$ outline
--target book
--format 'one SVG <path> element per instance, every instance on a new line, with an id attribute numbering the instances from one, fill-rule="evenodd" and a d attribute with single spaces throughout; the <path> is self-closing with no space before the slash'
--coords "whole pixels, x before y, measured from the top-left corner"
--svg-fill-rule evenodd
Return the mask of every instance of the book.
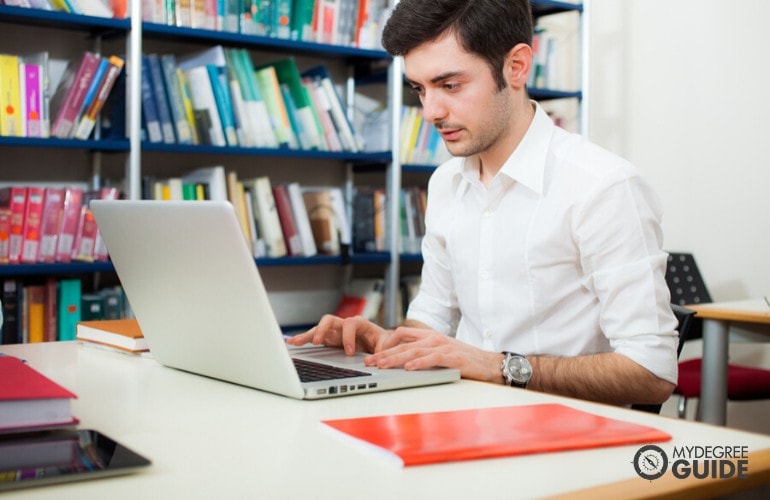
<path id="1" fill-rule="evenodd" d="M 280 146 L 298 150 L 299 146 L 298 140 L 291 125 L 286 104 L 281 91 L 276 71 L 274 66 L 268 65 L 256 70 L 256 79 L 262 95 L 265 101 L 275 135 Z"/>
<path id="2" fill-rule="evenodd" d="M 117 81 L 125 63 L 123 59 L 117 56 L 111 56 L 107 59 L 108 65 L 103 78 L 102 78 L 91 103 L 84 111 L 76 128 L 73 137 L 84 140 L 88 138 L 93 130 L 98 116 L 103 108 L 116 81 Z"/>
<path id="3" fill-rule="evenodd" d="M 16 431 L 25 429 L 42 428 L 52 426 L 73 425 L 79 422 L 72 415 L 71 400 L 77 397 L 75 394 L 47 377 L 18 358 L 2 355 L 0 359 L 0 432 Z"/>
<path id="4" fill-rule="evenodd" d="M 92 52 L 86 51 L 79 61 L 74 61 L 69 64 L 50 102 L 52 114 L 55 118 L 51 126 L 51 136 L 61 138 L 69 138 L 76 125 L 75 121 L 84 102 L 88 88 L 98 68 L 100 57 Z"/>
<path id="5" fill-rule="evenodd" d="M 9 208 L 5 207 L 0 207 L 0 264 L 5 264 L 9 263 L 10 241 L 10 223 L 11 213 Z"/>
<path id="6" fill-rule="evenodd" d="M 21 109 L 20 76 L 19 71 L 19 60 L 18 56 L 7 54 L 0 54 L 0 136 L 23 136 Z"/>
<path id="7" fill-rule="evenodd" d="M 42 137 L 42 105 L 43 107 L 42 88 L 43 84 L 42 77 L 42 69 L 41 65 L 19 61 L 19 68 L 20 102 L 21 106 L 20 110 L 22 123 L 21 125 L 22 135 L 26 137 Z"/>
<path id="8" fill-rule="evenodd" d="M 352 152 L 357 152 L 360 150 L 356 136 L 352 126 L 346 114 L 345 106 L 336 89 L 327 69 L 324 65 L 319 65 L 303 72 L 301 76 L 312 78 L 317 88 L 321 89 L 325 94 L 330 106 L 329 108 L 330 114 L 340 138 L 340 140 L 345 150 Z"/>
<path id="9" fill-rule="evenodd" d="M 293 109 L 296 116 L 297 126 L 296 134 L 303 149 L 325 149 L 322 145 L 323 135 L 315 109 L 307 88 L 302 83 L 302 79 L 294 58 L 288 58 L 273 63 L 277 79 L 283 88 L 284 84 L 288 90 L 290 100 L 293 104 Z"/>
<path id="10" fill-rule="evenodd" d="M 22 56 L 21 60 L 23 64 L 36 66 L 39 70 L 38 87 L 40 93 L 39 100 L 34 99 L 34 102 L 28 103 L 27 107 L 28 123 L 27 128 L 28 136 L 37 137 L 50 137 L 50 119 L 49 115 L 50 109 L 51 90 L 50 77 L 50 67 L 49 54 L 46 50 L 31 54 Z M 35 119 L 31 116 L 32 112 L 32 106 L 36 105 L 39 101 L 39 105 L 38 111 L 39 115 L 39 135 L 35 135 L 36 132 L 34 123 Z M 29 97 L 29 88 L 27 88 L 27 94 Z"/>
<path id="11" fill-rule="evenodd" d="M 40 186 L 31 186 L 27 188 L 27 200 L 25 210 L 23 230 L 23 239 L 20 262 L 24 263 L 33 263 L 37 262 L 39 252 L 41 227 L 45 190 L 45 188 Z"/>
<path id="12" fill-rule="evenodd" d="M 58 341 L 75 340 L 77 322 L 81 321 L 81 283 L 79 279 L 61 279 L 58 285 Z"/>
<path id="13" fill-rule="evenodd" d="M 113 320 L 87 321 L 80 321 L 77 325 L 77 331 L 76 336 L 77 340 L 85 342 L 90 342 L 115 348 L 128 352 L 135 353 L 145 352 L 149 351 L 149 347 L 145 338 L 136 319 L 115 319 Z"/>
<path id="14" fill-rule="evenodd" d="M 28 343 L 37 343 L 45 341 L 45 285 L 26 285 L 27 303 L 27 313 Z"/>
<path id="15" fill-rule="evenodd" d="M 287 187 L 284 185 L 280 184 L 272 187 L 273 195 L 284 239 L 287 249 L 288 256 L 300 256 L 304 254 L 301 237 L 300 238 Z"/>
<path id="16" fill-rule="evenodd" d="M 336 218 L 332 202 L 331 192 L 328 190 L 303 188 L 302 192 L 316 246 L 318 253 L 328 255 L 340 255 L 340 244 Z"/>
<path id="17" fill-rule="evenodd" d="M 277 148 L 279 144 L 271 121 L 269 112 L 256 78 L 256 71 L 247 49 L 230 49 L 234 69 L 239 81 L 250 127 L 252 131 L 254 144 L 258 147 Z"/>
<path id="18" fill-rule="evenodd" d="M 74 244 L 78 229 L 84 193 L 81 188 L 71 188 L 65 188 L 64 199 L 64 204 L 62 209 L 61 222 L 59 228 L 59 234 L 56 247 L 56 261 L 67 263 L 71 261 Z"/>
<path id="19" fill-rule="evenodd" d="M 207 199 L 215 201 L 229 201 L 227 187 L 227 180 L 225 170 L 223 166 L 214 166 L 210 167 L 202 167 L 187 173 L 182 176 L 183 183 L 188 183 L 201 184 L 206 186 L 208 195 Z"/>
<path id="20" fill-rule="evenodd" d="M 0 208 L 8 209 L 9 213 L 8 260 L 9 263 L 20 263 L 22 248 L 24 238 L 23 230 L 24 226 L 24 219 L 27 200 L 27 188 L 19 186 L 7 186 L 0 189 Z"/>
<path id="21" fill-rule="evenodd" d="M 286 243 L 284 239 L 279 216 L 272 190 L 272 184 L 268 176 L 263 176 L 247 181 L 243 181 L 248 185 L 251 196 L 257 223 L 257 229 L 264 242 L 267 256 L 272 257 L 281 257 L 286 256 L 288 252 Z"/>
<path id="22" fill-rule="evenodd" d="M 385 285 L 384 279 L 378 278 L 354 278 L 346 286 L 336 310 L 334 314 L 343 318 L 360 315 L 369 320 L 373 321 L 377 321 L 383 301 Z"/>
<path id="23" fill-rule="evenodd" d="M 145 137 L 149 142 L 156 143 L 164 142 L 163 126 L 161 122 L 153 83 L 151 75 L 150 63 L 147 56 L 143 55 L 141 59 L 141 97 L 142 119 Z"/>
<path id="24" fill-rule="evenodd" d="M 449 411 L 388 415 L 342 419 L 324 420 L 323 424 L 377 451 L 382 452 L 392 460 L 404 466 L 420 465 L 488 458 L 505 457 L 531 454 L 668 441 L 672 437 L 665 432 L 651 427 L 601 416 L 558 404 L 536 404 L 530 405 L 484 408 Z"/>
<path id="25" fill-rule="evenodd" d="M 184 93 L 177 69 L 176 57 L 172 54 L 165 54 L 160 56 L 160 61 L 166 93 L 169 102 L 172 119 L 178 144 L 191 144 L 193 140 L 191 125 L 187 118 L 184 99 Z"/>
<path id="26" fill-rule="evenodd" d="M 0 342 L 5 345 L 18 343 L 22 340 L 19 337 L 19 329 L 20 323 L 19 319 L 20 311 L 19 305 L 20 297 L 20 284 L 16 279 L 8 278 L 3 281 L 2 288 L 2 314 L 3 318 L 2 327 L 2 335 Z"/>
<path id="27" fill-rule="evenodd" d="M 304 256 L 313 256 L 317 254 L 317 250 L 310 223 L 310 220 L 299 183 L 292 182 L 286 185 L 296 225 L 301 241 Z"/>
<path id="28" fill-rule="evenodd" d="M 189 94 L 195 118 L 195 124 L 200 143 L 218 146 L 226 146 L 227 144 L 219 114 L 216 101 L 207 68 L 203 66 L 197 66 L 183 72 L 188 86 Z"/>

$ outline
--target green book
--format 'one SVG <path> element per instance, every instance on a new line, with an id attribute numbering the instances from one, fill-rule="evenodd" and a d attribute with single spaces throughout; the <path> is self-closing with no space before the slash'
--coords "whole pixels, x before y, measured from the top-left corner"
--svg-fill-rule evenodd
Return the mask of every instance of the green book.
<path id="1" fill-rule="evenodd" d="M 64 279 L 59 282 L 58 293 L 58 340 L 66 341 L 76 339 L 76 325 L 81 319 L 81 284 L 80 280 L 74 279 Z"/>
<path id="2" fill-rule="evenodd" d="M 318 116 L 307 89 L 302 83 L 301 76 L 294 58 L 288 58 L 273 63 L 279 83 L 286 86 L 289 92 L 296 111 L 296 120 L 298 124 L 295 130 L 303 149 L 325 149 L 325 142 L 323 138 L 323 133 Z"/>

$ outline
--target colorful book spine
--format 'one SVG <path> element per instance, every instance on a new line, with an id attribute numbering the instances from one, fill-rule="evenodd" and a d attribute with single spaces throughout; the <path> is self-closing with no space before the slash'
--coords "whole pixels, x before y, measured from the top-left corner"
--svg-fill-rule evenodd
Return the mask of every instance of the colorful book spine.
<path id="1" fill-rule="evenodd" d="M 239 145 L 236 130 L 235 118 L 233 112 L 233 108 L 228 85 L 224 76 L 226 69 L 212 64 L 207 64 L 206 66 L 218 112 L 227 145 L 235 147 Z"/>
<path id="2" fill-rule="evenodd" d="M 93 102 L 83 115 L 73 137 L 85 140 L 90 136 L 95 126 L 97 118 L 102 109 L 124 66 L 124 60 L 117 56 L 109 56 L 109 65 Z"/>
<path id="3" fill-rule="evenodd" d="M 0 207 L 4 207 L 8 209 L 10 213 L 9 235 L 8 240 L 9 247 L 8 258 L 9 263 L 20 263 L 22 249 L 24 238 L 24 221 L 27 199 L 27 187 L 12 186 L 0 189 Z"/>
<path id="4" fill-rule="evenodd" d="M 156 54 L 149 54 L 144 56 L 147 60 L 150 72 L 149 78 L 151 83 L 153 96 L 155 101 L 163 139 L 163 143 L 170 144 L 176 143 L 176 139 L 172 120 L 171 111 L 165 88 L 159 56 Z"/>
<path id="5" fill-rule="evenodd" d="M 176 57 L 172 54 L 160 55 L 160 61 L 166 93 L 169 103 L 172 121 L 175 129 L 177 140 L 179 144 L 191 144 L 193 139 L 191 129 L 191 125 L 188 120 L 185 110 L 185 101 L 184 103 L 182 84 L 179 79 L 177 70 Z"/>
<path id="6" fill-rule="evenodd" d="M 19 63 L 20 81 L 22 85 L 21 99 L 22 107 L 21 111 L 23 135 L 27 137 L 42 137 L 42 108 L 43 104 L 42 95 L 42 68 L 39 64 Z"/>
<path id="7" fill-rule="evenodd" d="M 76 339 L 76 325 L 81 319 L 81 282 L 77 279 L 64 279 L 59 281 L 58 298 L 58 340 L 67 341 Z"/>
<path id="8" fill-rule="evenodd" d="M 10 209 L 6 208 L 0 208 L 0 264 L 6 264 L 9 262 L 10 242 L 10 220 L 11 216 Z"/>
<path id="9" fill-rule="evenodd" d="M 67 263 L 71 261 L 75 238 L 78 231 L 79 218 L 84 194 L 82 189 L 78 188 L 67 188 L 65 191 L 64 204 L 56 252 L 56 261 Z"/>
<path id="10" fill-rule="evenodd" d="M 0 54 L 0 135 L 5 136 L 22 136 L 21 100 L 19 76 L 19 59 L 16 55 Z"/>
<path id="11" fill-rule="evenodd" d="M 37 262 L 40 244 L 40 236 L 45 188 L 41 187 L 29 187 L 27 190 L 27 200 L 25 210 L 21 262 L 26 263 L 33 263 Z"/>
<path id="12" fill-rule="evenodd" d="M 151 71 L 148 56 L 142 56 L 141 87 L 142 117 L 147 140 L 153 143 L 159 143 L 164 141 L 163 132 L 156 101 L 154 95 L 154 90 L 151 78 Z"/>
<path id="13" fill-rule="evenodd" d="M 75 122 L 85 98 L 87 91 L 99 65 L 99 56 L 91 52 L 85 52 L 76 69 L 67 69 L 67 75 L 58 88 L 51 105 L 56 111 L 56 116 L 51 126 L 51 135 L 60 138 L 70 138 L 76 124 Z"/>

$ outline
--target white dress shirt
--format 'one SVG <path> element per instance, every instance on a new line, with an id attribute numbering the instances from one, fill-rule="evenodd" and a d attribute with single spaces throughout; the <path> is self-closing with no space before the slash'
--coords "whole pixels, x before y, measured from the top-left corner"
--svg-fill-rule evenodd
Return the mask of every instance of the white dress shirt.
<path id="1" fill-rule="evenodd" d="M 407 318 L 423 322 L 432 328 L 490 352 L 510 351 L 527 355 L 575 356 L 613 351 L 630 358 L 659 377 L 677 383 L 677 323 L 669 306 L 670 296 L 664 277 L 667 255 L 662 249 L 661 206 L 655 193 L 630 163 L 556 126 L 539 105 L 535 105 L 536 113 L 527 133 L 487 189 L 481 182 L 477 157 L 453 158 L 439 167 L 429 180 L 425 235 L 422 245 L 423 263 L 421 288 L 408 309 Z"/>

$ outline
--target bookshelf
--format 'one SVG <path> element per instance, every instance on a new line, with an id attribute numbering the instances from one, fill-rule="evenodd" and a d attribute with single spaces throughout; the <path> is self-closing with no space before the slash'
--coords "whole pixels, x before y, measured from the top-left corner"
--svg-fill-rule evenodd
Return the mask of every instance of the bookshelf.
<path id="1" fill-rule="evenodd" d="M 7 152 L 18 162 L 29 152 L 45 152 L 45 158 L 63 157 L 77 166 L 77 180 L 97 188 L 105 178 L 119 176 L 127 197 L 135 199 L 140 197 L 142 176 L 164 164 L 176 161 L 187 161 L 190 166 L 232 161 L 242 164 L 275 162 L 291 170 L 286 176 L 300 180 L 310 172 L 302 166 L 319 164 L 336 165 L 336 176 L 349 194 L 355 174 L 362 171 L 375 172 L 383 178 L 388 199 L 397 201 L 403 182 L 402 174 L 424 176 L 436 166 L 401 164 L 398 141 L 393 139 L 391 151 L 371 152 L 341 152 L 153 143 L 141 140 L 141 72 L 135 70 L 127 72 L 126 90 L 129 121 L 126 137 L 82 140 L 0 137 L 0 154 Z M 351 105 L 357 79 L 353 77 L 359 68 L 368 66 L 387 67 L 386 98 L 390 111 L 390 137 L 399 137 L 400 106 L 394 104 L 403 102 L 403 67 L 399 58 L 392 59 L 383 51 L 212 30 L 171 26 L 142 21 L 142 2 L 131 2 L 129 17 L 125 19 L 112 19 L 0 5 L 0 26 L 24 27 L 22 38 L 35 37 L 37 33 L 56 44 L 75 44 L 79 49 L 101 52 L 104 45 L 111 46 L 114 52 L 128 54 L 127 65 L 139 69 L 142 54 L 157 50 L 179 52 L 217 45 L 246 48 L 253 54 L 291 56 L 313 60 L 334 61 L 337 66 L 336 76 L 345 82 L 346 104 Z M 396 236 L 400 221 L 399 203 L 389 203 L 386 217 L 390 235 L 388 249 L 379 252 L 307 257 L 256 258 L 257 265 L 268 270 L 289 267 L 338 266 L 347 274 L 352 264 L 384 269 L 386 288 L 385 298 L 385 324 L 395 324 L 402 262 L 410 266 L 419 265 L 421 258 L 418 254 L 403 254 Z M 74 262 L 70 263 L 0 265 L 0 280 L 8 277 L 86 275 L 113 272 L 110 262 Z M 535 1 L 531 4 L 536 18 L 569 12 L 577 13 L 580 33 L 580 66 L 585 67 L 588 61 L 585 41 L 588 21 L 585 1 L 577 4 L 559 1 Z M 530 92 L 534 100 L 572 100 L 578 103 L 580 130 L 586 132 L 587 71 L 581 71 L 580 89 L 532 88 Z M 52 166 L 40 168 L 37 178 L 55 177 Z"/>
<path id="2" fill-rule="evenodd" d="M 326 171 L 335 170 L 335 179 L 349 192 L 355 169 L 390 172 L 392 158 L 391 151 L 372 152 L 324 151 L 152 143 L 142 138 L 141 75 L 141 55 L 153 51 L 182 53 L 216 45 L 244 48 L 265 58 L 296 57 L 309 61 L 333 61 L 336 79 L 343 80 L 349 95 L 343 96 L 349 106 L 355 86 L 352 69 L 373 64 L 381 67 L 390 63 L 390 57 L 383 51 L 320 43 L 288 40 L 256 35 L 163 25 L 142 20 L 142 2 L 131 2 L 127 19 L 112 19 L 0 5 L 0 26 L 11 27 L 17 41 L 10 45 L 0 41 L 0 52 L 16 52 L 26 39 L 40 37 L 50 46 L 74 46 L 71 52 L 56 55 L 66 59 L 85 50 L 126 54 L 126 112 L 128 119 L 125 137 L 99 137 L 87 140 L 48 138 L 0 137 L 0 152 L 10 152 L 11 159 L 20 165 L 30 152 L 47 152 L 32 182 L 43 182 L 56 179 L 58 175 L 51 159 L 62 157 L 70 164 L 78 166 L 63 182 L 76 181 L 90 187 L 98 187 L 106 180 L 116 181 L 128 198 L 137 199 L 141 196 L 142 175 L 154 173 L 159 164 L 186 161 L 189 169 L 206 164 L 235 162 L 237 169 L 258 173 L 261 167 L 242 167 L 246 164 L 279 163 L 292 170 L 284 177 L 302 180 L 308 165 L 324 164 Z M 349 274 L 348 268 L 360 264 L 387 268 L 395 258 L 392 252 L 346 253 L 339 255 L 319 255 L 308 257 L 255 258 L 255 262 L 267 271 L 288 267 L 301 269 L 321 266 L 342 269 L 341 274 Z M 93 276 L 96 282 L 101 274 L 115 272 L 110 262 L 76 262 L 66 263 L 0 264 L 0 282 L 9 278 L 37 280 L 52 276 Z M 29 180 L 23 172 L 8 181 L 24 183 Z"/>

